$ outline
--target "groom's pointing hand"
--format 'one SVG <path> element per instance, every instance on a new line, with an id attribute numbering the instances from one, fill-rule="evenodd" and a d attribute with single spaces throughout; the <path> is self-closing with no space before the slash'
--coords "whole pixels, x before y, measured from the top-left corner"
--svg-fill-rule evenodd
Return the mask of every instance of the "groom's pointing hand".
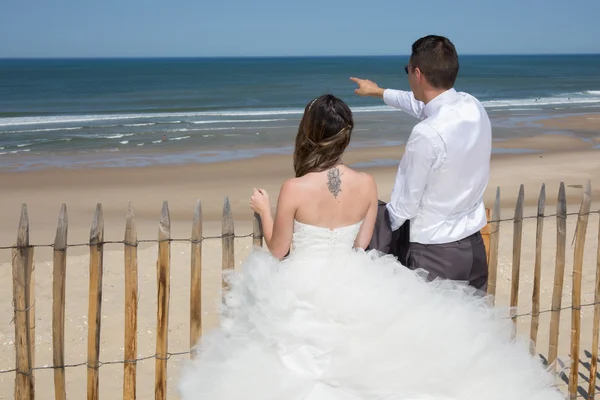
<path id="1" fill-rule="evenodd" d="M 382 98 L 383 96 L 384 89 L 380 88 L 376 83 L 367 79 L 362 79 L 354 77 L 351 77 L 350 80 L 356 83 L 358 87 L 355 91 L 356 94 L 362 96 L 369 96 L 378 97 Z"/>

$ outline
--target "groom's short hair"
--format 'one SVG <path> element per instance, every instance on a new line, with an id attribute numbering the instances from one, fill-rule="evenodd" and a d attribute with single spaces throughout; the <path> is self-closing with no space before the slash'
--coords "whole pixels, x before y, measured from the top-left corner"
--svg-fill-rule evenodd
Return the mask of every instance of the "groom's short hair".
<path id="1" fill-rule="evenodd" d="M 454 45 L 448 38 L 436 35 L 429 35 L 419 39 L 413 43 L 410 64 L 411 68 L 419 68 L 421 72 L 432 86 L 439 89 L 449 89 L 453 87 L 458 73 L 459 67 L 458 56 Z"/>

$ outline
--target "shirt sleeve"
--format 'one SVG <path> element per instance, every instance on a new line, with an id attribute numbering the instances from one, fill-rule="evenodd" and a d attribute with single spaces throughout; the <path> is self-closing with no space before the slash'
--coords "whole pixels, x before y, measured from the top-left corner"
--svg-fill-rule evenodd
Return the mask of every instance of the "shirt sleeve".
<path id="1" fill-rule="evenodd" d="M 395 108 L 400 109 L 421 120 L 425 119 L 424 107 L 425 107 L 424 103 L 415 99 L 414 94 L 411 92 L 391 89 L 387 89 L 384 91 L 383 98 L 384 102 L 388 105 Z"/>
<path id="2" fill-rule="evenodd" d="M 407 143 L 405 152 L 400 162 L 393 190 L 391 195 L 391 199 L 387 206 L 392 230 L 396 230 L 402 226 L 405 221 L 415 217 L 417 215 L 429 175 L 439 156 L 440 150 L 428 136 L 414 129 Z"/>

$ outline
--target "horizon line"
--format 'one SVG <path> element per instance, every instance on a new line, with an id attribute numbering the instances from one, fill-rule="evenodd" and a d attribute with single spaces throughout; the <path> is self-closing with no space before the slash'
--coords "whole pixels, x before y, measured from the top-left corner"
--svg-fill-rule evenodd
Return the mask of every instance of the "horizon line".
<path id="1" fill-rule="evenodd" d="M 363 55 L 357 54 L 341 54 L 339 55 L 240 55 L 218 56 L 195 56 L 191 55 L 181 56 L 175 56 L 171 55 L 167 56 L 154 55 L 140 56 L 42 56 L 0 57 L 0 60 L 85 60 L 132 59 L 130 60 L 139 59 L 262 59 L 285 58 L 336 58 L 381 57 L 410 57 L 410 54 L 367 54 Z M 600 55 L 600 53 L 586 52 L 580 53 L 464 53 L 458 57 L 513 56 L 567 56 Z"/>

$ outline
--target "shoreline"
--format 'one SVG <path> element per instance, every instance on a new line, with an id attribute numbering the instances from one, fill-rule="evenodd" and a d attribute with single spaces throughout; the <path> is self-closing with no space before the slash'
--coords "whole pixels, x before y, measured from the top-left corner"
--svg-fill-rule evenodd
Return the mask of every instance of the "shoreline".
<path id="1" fill-rule="evenodd" d="M 57 168 L 65 169 L 86 169 L 124 167 L 130 168 L 193 164 L 208 164 L 224 161 L 245 160 L 271 154 L 292 155 L 296 126 L 295 120 L 289 119 L 284 127 L 265 126 L 252 128 L 244 125 L 221 128 L 213 134 L 185 128 L 186 132 L 166 136 L 166 141 L 155 137 L 157 133 L 139 134 L 106 132 L 101 137 L 91 140 L 79 138 L 78 133 L 71 137 L 62 137 L 67 134 L 50 132 L 39 138 L 19 139 L 15 135 L 2 134 L 3 143 L 0 147 L 0 172 L 16 172 Z M 600 149 L 600 113 L 583 111 L 563 113 L 523 111 L 491 116 L 493 131 L 493 152 L 497 154 L 504 153 L 532 153 L 553 150 L 573 150 L 591 147 Z M 374 113 L 356 118 L 352 142 L 349 149 L 397 146 L 404 144 L 416 120 L 403 112 L 393 112 Z M 46 142 L 55 144 L 46 149 Z"/>
<path id="2" fill-rule="evenodd" d="M 54 162 L 53 159 L 60 159 L 60 155 L 46 156 L 31 156 L 24 154 L 12 155 L 14 162 L 0 166 L 0 174 L 52 170 L 88 170 L 121 168 L 132 169 L 157 167 L 166 168 L 174 166 L 197 165 L 208 165 L 249 160 L 272 156 L 283 156 L 290 157 L 293 153 L 293 146 L 267 147 L 258 147 L 246 145 L 227 150 L 217 148 L 213 149 L 180 151 L 169 150 L 165 152 L 160 150 L 151 150 L 134 152 L 128 151 L 121 152 L 122 156 L 110 158 L 107 154 L 119 152 L 107 152 L 100 154 L 64 155 L 73 159 L 70 164 L 59 161 Z M 600 131 L 597 137 L 587 137 L 570 132 L 550 132 L 552 133 L 533 134 L 520 137 L 499 138 L 493 139 L 492 148 L 492 155 L 541 154 L 556 151 L 567 151 L 589 149 L 600 149 Z M 365 150 L 395 148 L 403 149 L 405 144 L 400 140 L 364 140 L 351 143 L 347 152 L 358 152 Z M 396 152 L 398 162 L 402 153 Z M 136 160 L 131 163 L 129 159 Z"/>

